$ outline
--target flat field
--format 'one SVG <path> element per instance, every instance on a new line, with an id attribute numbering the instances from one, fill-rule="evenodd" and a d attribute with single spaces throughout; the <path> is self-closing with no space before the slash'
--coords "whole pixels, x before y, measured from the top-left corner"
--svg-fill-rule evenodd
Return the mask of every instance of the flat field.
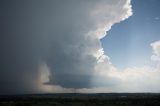
<path id="1" fill-rule="evenodd" d="M 22 95 L 16 95 L 4 96 L 0 96 L 0 106 L 160 106 L 160 94 L 156 93 L 107 93 L 89 94 L 84 94 L 72 93 L 70 94 L 40 94 Z"/>

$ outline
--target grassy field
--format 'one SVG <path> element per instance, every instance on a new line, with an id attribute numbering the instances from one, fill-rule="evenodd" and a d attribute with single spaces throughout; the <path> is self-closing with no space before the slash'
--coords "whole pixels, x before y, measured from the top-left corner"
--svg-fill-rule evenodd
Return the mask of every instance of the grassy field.
<path id="1" fill-rule="evenodd" d="M 127 93 L 108 93 L 104 94 L 47 94 L 23 95 L 19 95 L 5 96 L 1 96 L 0 99 L 0 106 L 160 106 L 160 94 L 146 93 L 131 93 L 133 94 Z"/>

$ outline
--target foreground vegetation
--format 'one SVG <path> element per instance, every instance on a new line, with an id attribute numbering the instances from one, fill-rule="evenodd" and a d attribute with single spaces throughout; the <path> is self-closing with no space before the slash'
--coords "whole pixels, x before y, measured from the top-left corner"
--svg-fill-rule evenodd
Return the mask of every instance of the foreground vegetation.
<path id="1" fill-rule="evenodd" d="M 1 96 L 0 99 L 0 106 L 160 106 L 160 94 L 142 94 L 144 93 L 138 94 L 134 93 L 130 94 L 126 94 L 122 93 L 118 94 L 114 94 L 110 93 L 111 94 L 53 94 L 35 95 L 30 95 L 8 96 Z"/>

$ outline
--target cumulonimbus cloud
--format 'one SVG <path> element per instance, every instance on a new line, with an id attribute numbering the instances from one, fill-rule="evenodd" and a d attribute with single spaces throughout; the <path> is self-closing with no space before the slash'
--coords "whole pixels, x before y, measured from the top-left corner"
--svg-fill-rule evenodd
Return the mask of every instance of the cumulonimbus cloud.
<path id="1" fill-rule="evenodd" d="M 55 34 L 59 36 L 59 41 L 57 41 L 57 36 L 52 35 L 54 36 L 54 37 L 52 42 L 56 42 L 56 44 L 53 44 L 58 47 L 55 51 L 55 48 L 51 49 L 51 54 L 48 58 L 50 60 L 46 60 L 48 65 L 51 69 L 50 74 L 50 79 L 48 83 L 48 84 L 59 85 L 63 87 L 70 88 L 84 88 L 93 87 L 92 80 L 94 76 L 96 66 L 97 66 L 98 62 L 102 62 L 105 61 L 105 65 L 109 67 L 109 68 L 105 70 L 109 70 L 110 66 L 110 62 L 106 55 L 103 53 L 103 49 L 101 45 L 100 39 L 102 39 L 106 34 L 106 32 L 110 30 L 112 25 L 119 22 L 124 20 L 130 16 L 132 15 L 132 11 L 131 7 L 130 0 L 112 0 L 114 1 L 106 0 L 102 0 L 98 1 L 85 1 L 73 2 L 65 4 L 65 11 L 62 10 L 62 14 L 63 13 L 68 13 L 59 21 L 58 25 L 63 26 L 61 29 L 64 31 L 56 33 Z M 60 23 L 64 20 L 67 20 L 66 24 L 62 23 Z M 68 23 L 69 20 L 70 23 Z"/>
<path id="2" fill-rule="evenodd" d="M 110 30 L 112 25 L 126 19 L 127 18 L 132 15 L 132 11 L 131 7 L 130 0 L 88 0 L 84 1 L 80 0 L 69 0 L 65 1 L 59 0 L 46 0 L 26 1 L 22 0 L 14 1 L 11 0 L 7 1 L 2 1 L 1 6 L 1 10 L 2 18 L 1 25 L 2 29 L 0 33 L 1 33 L 1 41 L 2 45 L 0 73 L 0 83 L 2 86 L 0 91 L 4 93 L 9 93 L 35 92 L 39 91 L 40 82 L 45 83 L 44 86 L 54 85 L 61 86 L 67 88 L 86 88 L 94 86 L 91 83 L 94 76 L 95 68 L 97 62 L 108 61 L 107 66 L 110 63 L 106 55 L 104 55 L 100 40 L 102 38 L 106 35 L 106 31 Z M 46 69 L 46 75 L 45 72 L 40 72 L 42 69 Z M 48 76 L 48 78 L 40 75 L 40 73 L 44 75 Z M 10 88 L 13 90 L 6 90 Z M 46 82 L 42 81 L 43 78 Z"/>
<path id="3" fill-rule="evenodd" d="M 77 92 L 85 92 L 111 91 L 131 91 L 129 84 L 139 78 L 143 79 L 143 77 L 137 77 L 145 75 L 148 80 L 150 74 L 144 74 L 149 68 L 142 72 L 137 70 L 144 70 L 139 68 L 135 69 L 131 68 L 121 71 L 114 67 L 106 54 L 105 55 L 100 41 L 107 33 L 115 23 L 118 23 L 126 19 L 132 15 L 131 0 L 55 0 L 36 0 L 34 1 L 30 0 L 26 1 L 22 0 L 13 1 L 11 0 L 7 1 L 3 0 L 0 5 L 2 17 L 0 22 L 1 27 L 0 36 L 1 47 L 0 74 L 0 94 L 21 93 L 48 92 L 75 92 L 75 88 Z M 157 58 L 159 55 L 157 51 L 158 46 L 155 43 L 151 45 L 155 51 L 153 56 Z M 153 81 L 160 81 L 153 78 Z M 138 85 L 133 86 L 133 88 L 141 84 L 140 82 Z M 148 72 L 153 74 L 156 75 L 152 72 Z M 105 87 L 100 89 L 99 87 Z M 142 80 L 143 82 L 147 80 Z M 145 84 L 146 86 L 150 85 Z M 154 86 L 155 90 L 156 86 Z"/>

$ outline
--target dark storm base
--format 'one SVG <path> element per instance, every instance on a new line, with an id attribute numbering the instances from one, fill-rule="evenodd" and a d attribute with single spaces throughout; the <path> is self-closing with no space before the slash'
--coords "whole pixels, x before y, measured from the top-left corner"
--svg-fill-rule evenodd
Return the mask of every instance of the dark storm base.
<path id="1" fill-rule="evenodd" d="M 112 93 L 88 94 L 79 94 L 75 93 L 73 94 L 43 94 L 27 95 L 23 95 L 1 96 L 0 99 L 0 106 L 160 106 L 160 94 L 154 93 Z"/>

